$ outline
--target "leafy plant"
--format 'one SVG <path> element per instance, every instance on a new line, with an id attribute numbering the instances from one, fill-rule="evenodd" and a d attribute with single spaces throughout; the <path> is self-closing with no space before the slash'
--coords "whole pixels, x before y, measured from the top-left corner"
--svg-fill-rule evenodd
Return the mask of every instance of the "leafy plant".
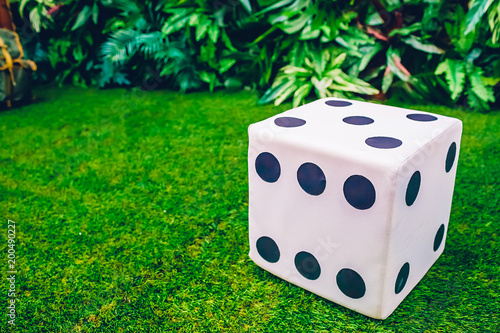
<path id="1" fill-rule="evenodd" d="M 355 34 L 348 24 L 358 15 L 346 3 L 326 1 L 296 0 L 285 0 L 273 4 L 253 14 L 259 18 L 267 15 L 267 20 L 271 27 L 256 39 L 255 43 L 269 47 L 267 43 L 279 30 L 286 34 L 281 35 L 279 41 L 283 39 L 290 42 L 277 43 L 273 53 L 276 58 L 282 57 L 288 64 L 280 69 L 273 83 L 260 100 L 261 104 L 275 100 L 275 104 L 279 104 L 293 94 L 294 98 L 294 105 L 301 103 L 314 87 L 314 92 L 319 96 L 342 95 L 340 91 L 347 92 L 354 92 L 367 83 L 361 80 L 347 76 L 338 66 L 342 65 L 350 51 L 340 54 L 338 44 L 348 47 L 350 42 L 349 33 Z M 270 65 L 266 74 L 274 70 Z M 334 89 L 339 89 L 335 94 Z M 378 90 L 374 89 L 369 94 Z M 325 51 L 313 51 L 323 49 Z"/>
<path id="2" fill-rule="evenodd" d="M 113 0 L 94 0 L 83 2 L 71 0 L 56 3 L 51 0 L 21 0 L 17 9 L 22 17 L 28 17 L 32 27 L 38 34 L 29 36 L 29 39 L 37 40 L 34 48 L 43 50 L 46 58 L 34 59 L 39 65 L 40 70 L 48 80 L 53 80 L 59 83 L 69 82 L 74 84 L 86 86 L 95 83 L 99 68 L 95 66 L 98 61 L 98 48 L 94 47 L 101 44 L 105 37 L 102 32 L 106 30 L 106 25 L 111 24 L 114 20 L 116 9 L 111 6 Z"/>
<path id="3" fill-rule="evenodd" d="M 499 82 L 500 78 L 495 79 L 492 81 L 485 78 L 483 70 L 473 64 L 472 59 L 467 62 L 459 60 L 445 59 L 436 69 L 436 75 L 445 74 L 446 80 L 450 89 L 452 100 L 456 101 L 461 94 L 465 92 L 471 107 L 477 108 L 483 110 L 489 109 L 488 102 L 495 102 L 493 91 L 488 87 Z"/>
<path id="4" fill-rule="evenodd" d="M 358 78 L 352 77 L 343 72 L 341 67 L 346 57 L 346 52 L 336 55 L 332 52 L 328 50 L 323 50 L 322 52 L 318 51 L 309 52 L 309 56 L 304 57 L 304 67 L 299 67 L 292 65 L 283 66 L 280 71 L 271 87 L 260 100 L 261 103 L 266 103 L 274 100 L 274 105 L 279 105 L 286 99 L 293 94 L 293 103 L 294 107 L 300 105 L 309 94 L 313 88 L 320 98 L 329 97 L 352 97 L 354 93 L 366 95 L 373 95 L 380 92 L 364 81 Z"/>
<path id="5" fill-rule="evenodd" d="M 212 91 L 216 87 L 236 85 L 241 87 L 241 81 L 230 76 L 230 70 L 237 60 L 231 57 L 237 51 L 233 46 L 229 37 L 226 32 L 227 25 L 225 20 L 228 13 L 228 6 L 218 6 L 200 1 L 180 1 L 176 2 L 158 2 L 156 7 L 148 10 L 158 16 L 154 27 L 147 25 L 123 28 L 113 32 L 101 49 L 104 61 L 108 61 L 118 68 L 135 59 L 152 60 L 152 65 L 161 77 L 174 79 L 169 81 L 171 87 L 179 87 L 182 91 L 198 89 L 204 84 Z M 141 10 L 136 13 L 135 17 L 141 17 L 145 11 Z M 245 5 L 245 10 L 251 10 L 248 2 L 242 1 Z M 152 19 L 144 18 L 142 22 L 150 22 Z"/>
<path id="6" fill-rule="evenodd" d="M 392 95 L 436 103 L 465 105 L 480 110 L 488 110 L 497 105 L 500 97 L 500 0 L 441 1 L 429 0 L 401 1 L 397 0 L 345 1 L 317 0 L 235 0 L 208 2 L 200 0 L 92 0 L 86 1 L 20 0 L 14 2 L 13 11 L 18 10 L 39 34 L 30 40 L 23 39 L 41 70 L 36 74 L 46 79 L 83 85 L 96 84 L 102 87 L 113 85 L 136 85 L 154 78 L 161 86 L 183 90 L 251 87 L 266 90 L 260 101 L 280 103 L 292 96 L 294 105 L 298 105 L 308 96 L 334 96 L 375 95 L 380 99 Z"/>
<path id="7" fill-rule="evenodd" d="M 30 7 L 29 8 L 29 19 L 32 27 L 38 34 L 42 28 L 48 28 L 53 21 L 52 16 L 59 8 L 61 6 L 56 4 L 53 0 L 13 0 L 12 3 L 19 3 L 19 11 L 22 15 L 26 6 Z"/>
<path id="8" fill-rule="evenodd" d="M 100 52 L 102 63 L 102 72 L 99 81 L 101 87 L 111 84 L 127 85 L 131 84 L 127 77 L 130 72 L 140 72 L 133 80 L 146 80 L 152 71 L 155 76 L 157 71 L 155 62 L 150 60 L 155 59 L 156 55 L 166 47 L 166 42 L 159 31 L 164 22 L 164 18 L 160 11 L 163 6 L 163 1 L 149 1 L 141 5 L 129 0 L 117 0 L 111 4 L 121 11 L 116 21 L 109 27 L 110 35 L 107 40 L 101 47 Z M 135 64 L 128 66 L 133 60 L 135 60 Z M 133 71 L 128 69 L 135 66 Z"/>
<path id="9" fill-rule="evenodd" d="M 375 38 L 376 42 L 369 52 L 362 56 L 359 71 L 367 70 L 361 75 L 380 83 L 382 93 L 386 94 L 394 84 L 396 78 L 402 82 L 401 86 L 411 93 L 415 92 L 416 86 L 423 85 L 419 77 L 426 72 L 433 72 L 428 69 L 429 65 L 435 63 L 438 55 L 446 51 L 437 46 L 439 42 L 436 37 L 440 33 L 440 28 L 436 21 L 440 12 L 439 4 L 427 3 L 418 9 L 411 5 L 395 6 L 390 11 L 380 1 L 372 1 L 373 6 L 368 8 L 365 16 L 359 19 L 364 31 Z M 426 59 L 426 63 L 418 62 L 422 58 Z"/>
<path id="10" fill-rule="evenodd" d="M 265 36 L 278 29 L 289 35 L 298 34 L 298 40 L 308 40 L 319 39 L 323 42 L 329 42 L 337 38 L 342 30 L 347 30 L 349 22 L 358 15 L 352 10 L 345 10 L 347 7 L 340 2 L 335 2 L 323 0 L 316 1 L 310 0 L 284 0 L 273 4 L 256 13 L 255 16 L 260 17 L 269 13 L 267 21 L 273 26 L 263 35 Z"/>
<path id="11" fill-rule="evenodd" d="M 500 1 L 497 0 L 490 4 L 489 8 L 488 17 L 488 24 L 492 35 L 491 38 L 491 44 L 493 45 L 497 45 L 500 40 Z"/>
<path id="12" fill-rule="evenodd" d="M 500 45 L 486 42 L 495 38 L 495 25 L 491 31 L 491 36 L 487 26 L 492 22 L 482 20 L 492 5 L 496 8 L 500 5 L 500 1 L 488 0 L 484 1 L 472 0 L 470 4 L 468 13 L 464 13 L 462 7 L 457 7 L 450 19 L 445 22 L 445 26 L 453 47 L 442 59 L 435 71 L 436 75 L 445 75 L 447 86 L 450 92 L 450 96 L 453 101 L 463 101 L 473 108 L 481 110 L 490 110 L 490 104 L 496 101 L 493 88 L 500 80 L 499 70 L 490 70 L 486 72 L 481 68 L 496 67 L 500 64 L 500 56 L 498 50 Z M 497 31 L 500 27 L 500 21 L 498 23 Z M 480 45 L 481 42 L 488 45 Z"/>
<path id="13" fill-rule="evenodd" d="M 497 63 L 498 59 L 490 49 L 494 44 L 479 46 L 491 38 L 489 28 L 484 26 L 485 21 L 481 19 L 494 0 L 482 1 L 472 0 L 467 13 L 459 5 L 452 5 L 451 1 L 436 2 L 432 1 L 420 1 L 399 7 L 393 3 L 392 12 L 387 12 L 379 1 L 371 1 L 377 9 L 383 8 L 384 17 L 388 19 L 380 27 L 365 25 L 364 30 L 375 37 L 382 46 L 378 52 L 385 52 L 387 60 L 381 83 L 381 89 L 384 94 L 392 88 L 402 88 L 410 95 L 418 99 L 443 103 L 468 103 L 470 107 L 485 110 L 489 109 L 489 104 L 495 102 L 492 86 L 499 81 L 494 78 L 485 76 L 485 72 L 481 68 L 485 61 L 477 58 L 487 54 L 490 62 Z M 372 63 L 377 70 L 384 66 L 376 63 Z M 445 72 L 445 81 L 439 76 Z M 394 77 L 398 78 L 400 82 L 393 82 Z"/>
<path id="14" fill-rule="evenodd" d="M 231 8 L 227 6 L 218 6 L 199 0 L 194 1 L 180 1 L 176 3 L 166 5 L 164 10 L 169 16 L 162 28 L 163 37 L 175 40 L 182 40 L 191 51 L 183 54 L 196 58 L 190 67 L 184 60 L 186 70 L 190 69 L 191 75 L 182 75 L 166 62 L 160 75 L 169 75 L 174 74 L 177 78 L 182 77 L 179 83 L 182 90 L 194 89 L 199 88 L 202 81 L 208 85 L 209 90 L 213 91 L 215 87 L 227 86 L 234 78 L 227 74 L 236 62 L 234 55 L 237 51 L 233 45 L 226 31 L 228 27 L 226 21 Z M 246 10 L 250 9 L 248 1 L 243 1 Z M 243 14 L 241 7 L 239 11 Z"/>

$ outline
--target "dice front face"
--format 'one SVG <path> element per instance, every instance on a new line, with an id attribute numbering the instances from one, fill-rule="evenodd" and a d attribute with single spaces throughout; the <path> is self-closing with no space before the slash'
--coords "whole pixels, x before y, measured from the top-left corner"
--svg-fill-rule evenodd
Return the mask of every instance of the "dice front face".
<path id="1" fill-rule="evenodd" d="M 385 318 L 391 313 L 423 276 L 443 250 L 451 203 L 461 131 L 460 120 L 419 112 L 354 101 L 324 99 L 289 111 L 250 126 L 249 169 L 249 224 L 250 256 L 255 263 L 272 273 L 303 288 L 356 311 L 375 318 Z"/>

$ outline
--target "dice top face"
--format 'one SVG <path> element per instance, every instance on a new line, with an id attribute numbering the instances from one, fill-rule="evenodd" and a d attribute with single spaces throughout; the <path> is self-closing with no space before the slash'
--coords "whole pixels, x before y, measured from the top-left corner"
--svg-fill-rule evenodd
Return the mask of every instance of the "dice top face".
<path id="1" fill-rule="evenodd" d="M 439 115 L 364 102 L 340 100 L 327 98 L 316 101 L 288 111 L 252 125 L 248 131 L 260 132 L 263 140 L 281 140 L 300 145 L 306 145 L 323 153 L 346 156 L 384 165 L 395 170 L 416 151 L 434 140 L 450 127 L 461 122 L 456 119 Z M 446 163 L 446 169 L 452 169 L 454 158 L 453 151 L 451 151 Z"/>
<path id="2" fill-rule="evenodd" d="M 375 318 L 386 318 L 413 288 L 443 251 L 451 204 L 461 133 L 461 122 L 455 119 L 427 113 L 361 102 L 331 99 L 324 99 L 285 112 L 250 126 L 249 169 L 249 222 L 250 256 L 259 266 L 286 280 L 344 306 Z"/>

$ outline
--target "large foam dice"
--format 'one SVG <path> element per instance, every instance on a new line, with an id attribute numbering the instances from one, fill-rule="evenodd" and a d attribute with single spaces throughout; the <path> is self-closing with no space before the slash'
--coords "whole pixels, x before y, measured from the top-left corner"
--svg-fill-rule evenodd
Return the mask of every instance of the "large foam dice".
<path id="1" fill-rule="evenodd" d="M 449 219 L 462 129 L 460 120 L 439 115 L 363 102 L 334 99 L 322 99 L 285 112 L 250 126 L 249 131 L 249 225 L 250 257 L 260 267 L 284 279 L 334 302 L 371 317 L 383 319 L 388 317 L 422 278 L 443 251 Z"/>

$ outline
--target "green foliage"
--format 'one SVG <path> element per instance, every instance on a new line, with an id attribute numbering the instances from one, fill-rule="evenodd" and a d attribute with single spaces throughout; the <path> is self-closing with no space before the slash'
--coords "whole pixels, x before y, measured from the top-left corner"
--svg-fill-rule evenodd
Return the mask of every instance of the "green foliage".
<path id="1" fill-rule="evenodd" d="M 182 90 L 194 89 L 199 88 L 201 82 L 206 82 L 211 92 L 216 87 L 224 86 L 224 78 L 231 79 L 231 77 L 225 75 L 237 61 L 233 58 L 236 50 L 233 46 L 226 32 L 226 23 L 225 21 L 227 14 L 225 7 L 215 8 L 205 1 L 181 1 L 182 5 L 180 8 L 178 3 L 165 6 L 164 10 L 169 16 L 162 28 L 162 33 L 165 38 L 184 40 L 196 58 L 195 65 L 192 67 L 194 75 L 194 79 L 187 76 L 178 83 Z M 172 67 L 164 65 L 161 74 L 167 76 L 172 74 Z"/>
<path id="2" fill-rule="evenodd" d="M 500 58 L 497 31 L 500 27 L 500 22 L 494 20 L 495 14 L 491 16 L 493 20 L 484 20 L 490 8 L 493 14 L 500 4 L 499 0 L 477 1 L 470 2 L 470 9 L 466 15 L 463 11 L 461 6 L 457 7 L 445 24 L 446 31 L 450 37 L 453 48 L 449 50 L 441 60 L 435 71 L 435 75 L 445 74 L 452 101 L 458 101 L 460 97 L 472 108 L 480 110 L 489 110 L 490 104 L 496 101 L 494 86 L 500 81 Z M 496 93 L 498 97 L 498 88 Z"/>
<path id="3" fill-rule="evenodd" d="M 49 10 L 57 6 L 53 0 L 39 0 L 41 1 L 20 0 L 16 1 L 14 0 L 13 3 L 19 2 L 19 11 L 22 15 L 27 4 L 29 3 L 31 8 L 29 11 L 29 16 L 30 22 L 34 30 L 38 33 L 41 31 L 42 27 L 47 29 L 49 23 L 52 22 L 52 17 L 49 12 Z"/>
<path id="4" fill-rule="evenodd" d="M 500 78 L 489 80 L 484 76 L 484 72 L 481 68 L 474 65 L 472 61 L 466 62 L 459 60 L 446 59 L 446 60 L 440 63 L 436 70 L 435 74 L 438 75 L 444 73 L 451 93 L 451 99 L 455 102 L 464 91 L 467 96 L 469 104 L 472 108 L 476 108 L 482 110 L 489 109 L 488 102 L 494 102 L 495 98 L 492 91 L 489 87 L 494 85 L 500 81 Z M 465 80 L 466 76 L 468 80 Z"/>
<path id="5" fill-rule="evenodd" d="M 465 65 L 463 62 L 449 59 L 447 59 L 440 63 L 435 72 L 436 76 L 437 75 L 445 73 L 447 82 L 451 93 L 451 99 L 456 101 L 462 92 L 464 88 L 465 78 L 466 73 L 465 69 Z"/>
<path id="6" fill-rule="evenodd" d="M 488 14 L 488 20 L 489 28 L 491 31 L 492 36 L 491 37 L 491 44 L 493 45 L 498 44 L 498 43 L 500 39 L 500 1 L 496 1 L 490 6 L 490 10 Z"/>
<path id="7" fill-rule="evenodd" d="M 161 7 L 161 3 L 157 3 L 150 1 L 141 5 L 129 0 L 115 0 L 109 5 L 112 5 L 121 11 L 118 19 L 109 27 L 110 35 L 106 41 L 101 46 L 100 55 L 105 67 L 101 73 L 99 84 L 102 87 L 111 84 L 126 85 L 130 84 L 129 80 L 124 78 L 130 73 L 139 72 L 139 75 L 135 75 L 134 81 L 146 80 L 148 76 L 151 72 L 157 72 L 154 60 L 156 56 L 163 52 L 167 45 L 161 33 L 158 29 L 162 26 L 164 19 L 158 11 Z M 126 66 L 130 62 L 135 63 L 132 68 Z"/>
<path id="8" fill-rule="evenodd" d="M 485 111 L 499 104 L 500 92 L 500 0 L 475 0 L 459 2 L 455 0 L 369 1 L 293 0 L 236 0 L 208 2 L 200 0 L 146 0 L 94 0 L 86 1 L 20 0 L 18 10 L 29 18 L 34 30 L 39 32 L 39 43 L 32 48 L 47 58 L 51 69 L 44 75 L 47 79 L 86 85 L 96 83 L 100 86 L 133 85 L 153 79 L 163 86 L 184 91 L 190 90 L 246 87 L 266 90 L 260 100 L 278 104 L 293 97 L 294 105 L 300 104 L 308 95 L 361 97 L 377 94 L 377 98 L 389 97 L 396 92 L 414 100 L 465 106 Z M 330 60 L 344 53 L 339 69 L 321 69 L 321 58 L 327 54 Z"/>
<path id="9" fill-rule="evenodd" d="M 29 54 L 39 65 L 39 75 L 50 81 L 55 81 L 59 83 L 68 82 L 78 85 L 86 86 L 97 82 L 96 77 L 101 68 L 98 64 L 99 53 L 97 46 L 103 43 L 105 37 L 103 33 L 108 33 L 108 26 L 113 24 L 116 20 L 115 15 L 117 10 L 111 6 L 114 1 L 119 2 L 124 0 L 92 0 L 83 2 L 74 0 L 69 0 L 57 3 L 51 0 L 21 0 L 17 8 L 13 2 L 12 10 L 19 10 L 20 17 L 28 18 L 33 29 L 37 34 L 27 34 L 24 26 L 20 34 L 24 40 L 28 39 L 28 44 L 34 44 L 35 49 L 43 49 L 44 58 L 37 58 L 35 54 Z"/>
<path id="10" fill-rule="evenodd" d="M 490 7 L 494 0 L 472 0 L 469 4 L 469 10 L 465 19 L 466 27 L 463 35 L 467 35 L 474 30 L 479 23 L 482 17 L 487 11 L 489 7 Z"/>
<path id="11" fill-rule="evenodd" d="M 368 95 L 378 94 L 380 92 L 364 81 L 355 77 L 351 77 L 342 71 L 341 67 L 344 62 L 346 57 L 346 53 L 335 55 L 328 50 L 320 51 L 315 50 L 307 52 L 308 56 L 304 57 L 304 66 L 300 67 L 289 65 L 281 68 L 271 88 L 264 95 L 260 100 L 261 104 L 274 100 L 275 105 L 279 105 L 286 99 L 293 94 L 293 106 L 295 107 L 301 104 L 309 94 L 313 87 L 317 96 L 322 98 L 327 97 L 352 97 L 352 93 Z"/>
<path id="12" fill-rule="evenodd" d="M 84 89 L 67 86 L 63 88 L 39 87 L 34 91 L 44 102 L 0 112 L 0 146 L 9 148 L 0 149 L 0 214 L 4 222 L 0 242 L 4 254 L 7 242 L 6 219 L 16 221 L 16 333 L 63 332 L 190 332 L 497 332 L 500 324 L 497 301 L 500 297 L 500 225 L 498 221 L 500 202 L 500 147 L 499 143 L 500 113 L 486 115 L 454 108 L 409 105 L 405 106 L 462 119 L 464 128 L 452 208 L 444 253 L 387 320 L 375 320 L 333 303 L 281 279 L 260 268 L 248 258 L 248 235 L 247 126 L 290 108 L 290 104 L 256 106 L 257 92 L 197 92 L 185 95 L 170 91 L 143 92 L 137 89 Z M 5 316 L 0 322 L 0 333 L 10 331 Z M 0 293 L 7 295 L 8 283 L 1 283 Z M 8 274 L 5 266 L 0 275 L 4 281 Z"/>

